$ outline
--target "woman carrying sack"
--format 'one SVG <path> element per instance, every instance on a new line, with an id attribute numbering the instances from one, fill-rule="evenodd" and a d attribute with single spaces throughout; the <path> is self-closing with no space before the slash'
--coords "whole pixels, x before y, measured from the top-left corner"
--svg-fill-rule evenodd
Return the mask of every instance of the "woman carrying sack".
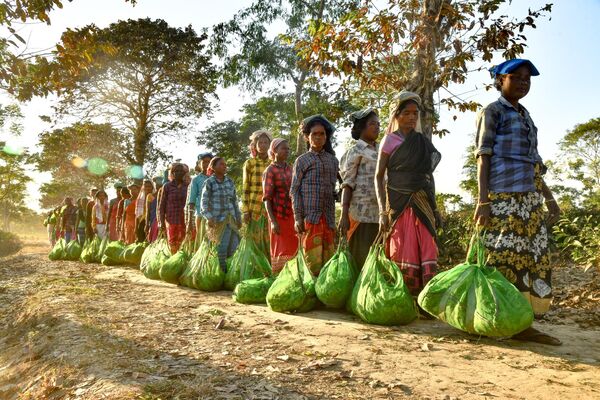
<path id="1" fill-rule="evenodd" d="M 404 280 L 411 294 L 415 297 L 436 273 L 438 251 L 436 241 L 436 227 L 441 219 L 436 208 L 434 183 L 432 173 L 442 157 L 430 141 L 419 132 L 419 113 L 421 105 L 420 97 L 413 92 L 401 91 L 391 108 L 390 119 L 386 134 L 380 146 L 375 181 L 380 214 L 379 222 L 381 231 L 388 235 L 386 246 L 386 255 L 397 264 L 402 272 Z M 387 182 L 384 180 L 387 172 Z"/>

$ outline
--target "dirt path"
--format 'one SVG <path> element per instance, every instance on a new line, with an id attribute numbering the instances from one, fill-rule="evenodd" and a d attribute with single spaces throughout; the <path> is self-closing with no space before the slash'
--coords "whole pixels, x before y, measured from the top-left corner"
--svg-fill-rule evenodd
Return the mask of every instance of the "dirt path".
<path id="1" fill-rule="evenodd" d="M 29 245 L 22 254 L 0 260 L 0 399 L 344 399 L 600 399 L 600 329 L 597 324 L 598 306 L 597 292 L 582 297 L 587 301 L 586 318 L 578 314 L 567 290 L 563 288 L 565 307 L 558 309 L 539 327 L 563 340 L 565 345 L 556 348 L 510 341 L 498 341 L 466 335 L 439 322 L 418 321 L 405 327 L 389 328 L 367 325 L 346 314 L 322 310 L 300 315 L 275 314 L 263 306 L 247 306 L 233 303 L 228 292 L 205 293 L 146 279 L 137 270 L 67 262 L 49 262 L 45 245 Z"/>

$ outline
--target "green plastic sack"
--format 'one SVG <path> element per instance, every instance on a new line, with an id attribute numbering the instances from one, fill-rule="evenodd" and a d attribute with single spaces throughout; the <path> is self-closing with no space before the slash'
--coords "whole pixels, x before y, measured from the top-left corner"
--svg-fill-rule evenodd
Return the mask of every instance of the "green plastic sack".
<path id="1" fill-rule="evenodd" d="M 145 250 L 148 246 L 148 242 L 142 242 L 138 243 L 133 243 L 125 247 L 121 255 L 121 258 L 124 263 L 127 264 L 138 266 L 140 265 L 142 256 L 143 256 Z"/>
<path id="2" fill-rule="evenodd" d="M 96 236 L 92 239 L 86 239 L 85 243 L 80 256 L 80 260 L 85 263 L 92 263 L 96 262 L 96 256 L 98 252 L 99 248 L 101 244 L 100 238 Z"/>
<path id="3" fill-rule="evenodd" d="M 101 263 L 107 247 L 110 241 L 109 242 L 108 236 L 101 240 L 96 253 L 95 256 L 95 262 L 97 263 Z"/>
<path id="4" fill-rule="evenodd" d="M 233 292 L 233 300 L 239 303 L 246 304 L 262 304 L 266 303 L 266 297 L 269 290 L 276 278 L 272 276 L 252 279 L 245 280 L 237 284 Z"/>
<path id="5" fill-rule="evenodd" d="M 220 266 L 218 256 L 218 246 L 210 241 L 204 241 L 198 251 L 200 255 L 197 260 L 197 263 L 193 266 L 194 270 L 193 279 L 193 287 L 203 291 L 217 291 L 222 289 L 225 277 L 225 275 Z"/>
<path id="6" fill-rule="evenodd" d="M 60 238 L 55 244 L 48 256 L 49 259 L 53 261 L 60 260 L 64 259 L 66 255 L 65 249 L 66 245 L 66 242 L 64 238 Z"/>
<path id="7" fill-rule="evenodd" d="M 78 240 L 72 240 L 65 246 L 64 251 L 65 251 L 64 258 L 65 260 L 76 261 L 78 260 L 80 256 L 82 251 L 82 247 L 81 246 L 77 241 Z"/>
<path id="8" fill-rule="evenodd" d="M 179 284 L 179 277 L 186 268 L 189 262 L 191 256 L 190 251 L 190 244 L 189 239 L 186 238 L 182 244 L 179 251 L 167 259 L 165 263 L 160 268 L 159 273 L 160 279 L 166 282 L 175 284 Z"/>
<path id="9" fill-rule="evenodd" d="M 146 278 L 158 280 L 160 277 L 159 272 L 161 267 L 171 256 L 170 248 L 167 240 L 162 234 L 158 239 L 147 247 L 142 256 L 140 268 Z"/>
<path id="10" fill-rule="evenodd" d="M 121 241 L 113 241 L 108 243 L 103 253 L 101 261 L 102 265 L 111 266 L 122 265 L 123 261 L 122 254 L 125 248 L 125 244 Z"/>
<path id="11" fill-rule="evenodd" d="M 325 265 L 318 276 L 315 287 L 317 298 L 328 307 L 335 308 L 343 308 L 346 304 L 351 295 L 358 275 L 354 260 L 348 249 L 347 240 L 341 240 L 336 252 L 332 257 Z"/>
<path id="12" fill-rule="evenodd" d="M 270 276 L 272 271 L 269 261 L 265 255 L 260 251 L 253 240 L 246 237 L 243 237 L 233 256 L 227 262 L 227 271 L 224 284 L 226 290 L 234 290 L 238 283 L 248 279 L 261 278 Z"/>
<path id="13" fill-rule="evenodd" d="M 488 268 L 485 264 L 485 249 L 482 236 L 477 233 L 472 240 L 466 262 L 435 276 L 425 287 L 418 297 L 418 303 L 426 311 L 452 326 L 469 333 L 492 337 L 510 337 L 522 331 L 531 326 L 534 316 L 532 308 L 527 300 L 512 283 L 510 283 L 496 268 Z"/>
<path id="14" fill-rule="evenodd" d="M 270 309 L 277 312 L 307 312 L 314 308 L 317 302 L 315 290 L 315 279 L 306 264 L 302 248 L 300 247 L 296 256 L 293 260 L 288 261 L 270 288 L 267 294 L 266 301 Z"/>
<path id="15" fill-rule="evenodd" d="M 384 252 L 383 244 L 377 242 L 371 248 L 360 275 L 357 280 L 350 298 L 350 310 L 367 323 L 390 326 L 407 324 L 417 317 L 414 301 L 405 284 L 401 272 L 395 263 L 387 258 Z"/>

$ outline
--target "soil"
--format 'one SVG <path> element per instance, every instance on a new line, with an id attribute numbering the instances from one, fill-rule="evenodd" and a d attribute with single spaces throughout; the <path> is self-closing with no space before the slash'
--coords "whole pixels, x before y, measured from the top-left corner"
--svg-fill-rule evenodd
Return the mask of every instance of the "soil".
<path id="1" fill-rule="evenodd" d="M 563 340 L 563 346 L 554 347 L 508 340 L 499 340 L 467 335 L 438 321 L 420 320 L 403 327 L 380 327 L 366 324 L 343 312 L 320 310 L 298 315 L 274 313 L 265 306 L 250 306 L 233 303 L 230 292 L 206 293 L 147 279 L 136 269 L 69 262 L 52 262 L 47 259 L 48 245 L 29 238 L 24 249 L 18 255 L 0 259 L 0 399 L 406 399 L 600 399 L 600 277 L 597 271 L 586 271 L 573 265 L 554 269 L 555 306 L 544 320 L 535 322 L 536 327 Z"/>

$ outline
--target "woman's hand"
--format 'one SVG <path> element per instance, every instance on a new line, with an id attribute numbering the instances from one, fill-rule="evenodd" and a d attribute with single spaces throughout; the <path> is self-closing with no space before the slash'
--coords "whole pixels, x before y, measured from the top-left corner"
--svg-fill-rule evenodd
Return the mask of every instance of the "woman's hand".
<path id="1" fill-rule="evenodd" d="M 547 226 L 551 226 L 557 223 L 560 218 L 561 212 L 561 210 L 559 206 L 556 201 L 552 199 L 552 200 L 546 202 L 546 205 L 548 209 L 548 215 L 546 219 Z"/>
<path id="2" fill-rule="evenodd" d="M 216 223 L 214 219 L 209 219 L 207 222 L 208 226 L 212 228 L 214 228 L 216 225 Z"/>
<path id="3" fill-rule="evenodd" d="M 300 221 L 296 221 L 295 226 L 295 230 L 298 234 L 302 234 L 305 233 L 305 225 L 303 220 L 298 220 Z"/>
<path id="4" fill-rule="evenodd" d="M 434 210 L 434 216 L 436 227 L 436 228 L 441 229 L 442 229 L 444 225 L 444 221 L 442 216 L 438 209 Z"/>
<path id="5" fill-rule="evenodd" d="M 246 225 L 247 224 L 251 221 L 251 212 L 246 212 L 244 213 L 243 214 L 243 221 Z"/>
<path id="6" fill-rule="evenodd" d="M 473 221 L 479 226 L 486 226 L 488 225 L 490 221 L 491 209 L 491 205 L 489 204 L 478 204 L 475 211 Z"/>
<path id="7" fill-rule="evenodd" d="M 279 235 L 280 233 L 280 227 L 277 221 L 273 220 L 271 223 L 271 230 L 274 234 Z"/>
<path id="8" fill-rule="evenodd" d="M 347 213 L 342 213 L 340 220 L 338 224 L 338 229 L 340 233 L 340 235 L 344 237 L 347 236 L 347 233 L 350 227 L 350 223 L 349 216 Z"/>

